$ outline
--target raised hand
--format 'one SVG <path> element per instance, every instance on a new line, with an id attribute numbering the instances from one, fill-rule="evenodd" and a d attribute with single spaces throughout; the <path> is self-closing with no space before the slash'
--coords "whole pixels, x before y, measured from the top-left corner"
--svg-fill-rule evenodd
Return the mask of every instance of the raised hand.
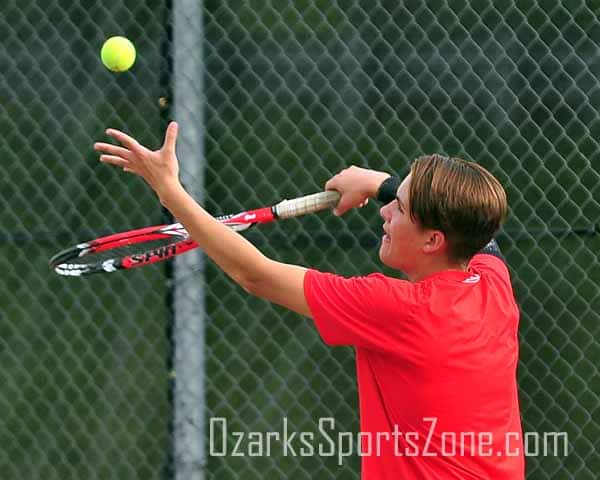
<path id="1" fill-rule="evenodd" d="M 107 129 L 106 134 L 118 141 L 120 145 L 98 142 L 94 144 L 94 149 L 101 153 L 100 161 L 122 168 L 125 172 L 129 172 L 141 176 L 147 182 L 160 197 L 162 192 L 166 189 L 179 185 L 179 168 L 176 153 L 176 142 L 179 125 L 175 122 L 171 122 L 167 128 L 163 145 L 160 149 L 153 151 L 142 145 L 135 139 L 121 131 L 114 129 Z"/>
<path id="2" fill-rule="evenodd" d="M 351 166 L 334 175 L 325 185 L 325 190 L 336 190 L 342 195 L 340 200 L 333 212 L 337 215 L 341 215 L 352 208 L 361 207 L 367 204 L 370 197 L 375 197 L 380 186 L 383 181 L 391 175 L 382 172 Z"/>

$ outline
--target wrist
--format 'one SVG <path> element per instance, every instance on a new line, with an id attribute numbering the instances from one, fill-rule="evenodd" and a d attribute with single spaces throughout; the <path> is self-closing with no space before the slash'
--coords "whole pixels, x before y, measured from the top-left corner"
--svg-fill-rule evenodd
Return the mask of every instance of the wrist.
<path id="1" fill-rule="evenodd" d="M 368 196 L 377 199 L 379 191 L 381 186 L 387 179 L 391 177 L 391 175 L 385 172 L 373 171 L 372 180 L 369 185 Z"/>
<path id="2" fill-rule="evenodd" d="M 168 205 L 173 197 L 179 195 L 182 191 L 185 192 L 185 190 L 177 178 L 176 180 L 165 183 L 156 189 L 156 193 L 162 205 L 168 208 Z"/>
<path id="3" fill-rule="evenodd" d="M 396 198 L 397 192 L 401 182 L 399 177 L 392 176 L 388 176 L 380 185 L 377 191 L 375 198 L 379 201 L 385 204 L 389 203 Z"/>

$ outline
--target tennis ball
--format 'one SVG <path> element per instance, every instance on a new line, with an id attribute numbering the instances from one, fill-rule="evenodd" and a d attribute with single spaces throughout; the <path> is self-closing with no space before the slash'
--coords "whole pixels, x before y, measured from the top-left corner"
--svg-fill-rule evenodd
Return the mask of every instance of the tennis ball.
<path id="1" fill-rule="evenodd" d="M 134 46 L 131 41 L 124 37 L 120 36 L 113 36 L 105 41 L 101 50 L 101 59 L 104 65 L 110 70 L 116 72 L 123 72 L 128 70 L 134 64 L 136 56 L 136 51 Z"/>

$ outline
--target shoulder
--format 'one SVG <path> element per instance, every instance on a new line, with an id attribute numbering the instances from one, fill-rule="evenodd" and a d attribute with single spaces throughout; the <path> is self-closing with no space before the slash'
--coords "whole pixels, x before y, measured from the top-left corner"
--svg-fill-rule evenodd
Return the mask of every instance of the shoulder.
<path id="1" fill-rule="evenodd" d="M 304 282 L 305 296 L 314 302 L 317 298 L 321 301 L 327 298 L 335 299 L 343 303 L 357 302 L 368 308 L 372 308 L 373 312 L 382 308 L 391 307 L 417 303 L 423 289 L 420 285 L 401 279 L 387 276 L 380 273 L 374 273 L 364 276 L 345 277 L 337 274 L 320 272 L 316 270 L 307 270 Z"/>
<path id="2" fill-rule="evenodd" d="M 329 288 L 342 287 L 347 290 L 352 290 L 361 291 L 374 289 L 384 291 L 382 292 L 398 289 L 402 290 L 410 289 L 414 287 L 412 283 L 402 279 L 387 276 L 380 273 L 373 273 L 368 275 L 347 277 L 333 273 L 321 272 L 310 268 L 306 273 L 305 280 L 305 284 L 310 283 L 322 286 L 324 288 Z"/>
<path id="3" fill-rule="evenodd" d="M 504 260 L 494 255 L 486 254 L 478 254 L 473 257 L 468 267 L 475 273 L 482 277 L 481 287 L 489 294 L 489 298 L 495 298 L 498 305 L 500 306 L 498 311 L 504 316 L 508 310 L 513 311 L 513 316 L 518 322 L 519 311 L 508 268 Z"/>
<path id="4" fill-rule="evenodd" d="M 506 262 L 500 257 L 494 254 L 486 253 L 477 253 L 471 260 L 469 264 L 470 269 L 480 273 L 490 274 L 505 282 L 510 283 L 510 274 Z"/>

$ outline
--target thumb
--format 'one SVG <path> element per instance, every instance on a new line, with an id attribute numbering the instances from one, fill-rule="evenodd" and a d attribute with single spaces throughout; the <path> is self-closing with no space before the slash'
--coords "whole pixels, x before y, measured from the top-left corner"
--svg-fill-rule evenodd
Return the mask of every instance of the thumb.
<path id="1" fill-rule="evenodd" d="M 173 153 L 175 153 L 176 142 L 178 131 L 178 126 L 177 122 L 169 122 L 165 135 L 165 139 L 163 145 L 163 150 Z"/>

